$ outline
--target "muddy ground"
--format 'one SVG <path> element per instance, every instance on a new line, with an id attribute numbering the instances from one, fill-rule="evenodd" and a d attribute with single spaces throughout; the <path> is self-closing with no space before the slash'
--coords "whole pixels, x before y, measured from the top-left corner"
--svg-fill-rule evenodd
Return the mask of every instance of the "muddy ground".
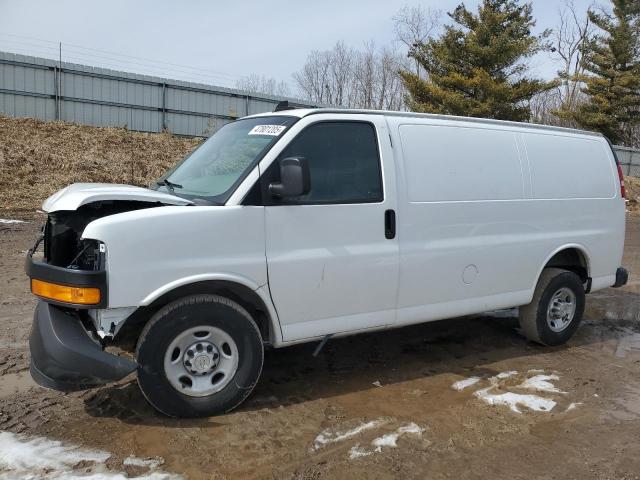
<path id="1" fill-rule="evenodd" d="M 23 272 L 24 252 L 37 236 L 38 223 L 0 225 L 0 430 L 46 437 L 111 452 L 110 467 L 130 455 L 164 458 L 163 470 L 193 478 L 320 478 L 381 479 L 393 478 L 632 479 L 640 478 L 640 275 L 640 217 L 629 217 L 624 264 L 632 271 L 631 284 L 623 289 L 607 290 L 588 296 L 586 322 L 568 345 L 554 349 L 529 343 L 518 333 L 515 312 L 433 323 L 387 332 L 333 340 L 316 359 L 310 355 L 316 345 L 305 345 L 267 352 L 262 380 L 248 401 L 232 414 L 203 420 L 173 420 L 155 413 L 139 392 L 134 378 L 96 390 L 65 395 L 35 387 L 28 376 L 28 334 L 34 305 Z M 519 404 L 520 414 L 505 405 L 490 405 L 487 400 L 509 399 L 511 394 L 530 394 L 546 405 L 547 411 L 534 411 Z M 547 391 L 524 389 L 523 381 L 547 374 Z M 478 376 L 477 383 L 457 391 L 452 386 L 454 382 Z M 139 467 L 127 467 L 130 475 L 143 473 Z"/>

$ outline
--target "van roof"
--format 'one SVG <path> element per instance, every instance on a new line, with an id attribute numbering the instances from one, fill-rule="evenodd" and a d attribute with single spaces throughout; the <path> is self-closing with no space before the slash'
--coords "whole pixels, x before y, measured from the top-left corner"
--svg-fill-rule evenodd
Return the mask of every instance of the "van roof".
<path id="1" fill-rule="evenodd" d="M 268 112 L 252 115 L 246 118 L 279 115 L 294 116 L 300 118 L 316 114 L 324 114 L 328 113 L 343 114 L 356 114 L 379 115 L 391 117 L 432 119 L 470 122 L 482 124 L 497 125 L 525 128 L 556 131 L 584 135 L 588 135 L 602 137 L 600 133 L 570 128 L 538 124 L 481 118 L 421 113 L 393 111 L 379 110 L 355 109 L 335 108 L 296 108 L 275 112 Z"/>

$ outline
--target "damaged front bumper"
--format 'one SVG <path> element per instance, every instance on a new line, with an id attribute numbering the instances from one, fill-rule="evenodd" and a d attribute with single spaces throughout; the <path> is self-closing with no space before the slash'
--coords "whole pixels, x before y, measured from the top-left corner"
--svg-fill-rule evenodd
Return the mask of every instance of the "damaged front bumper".
<path id="1" fill-rule="evenodd" d="M 30 372 L 33 378 L 38 384 L 44 387 L 62 391 L 82 390 L 122 379 L 137 368 L 137 363 L 126 358 L 110 354 L 104 351 L 99 341 L 93 339 L 85 328 L 77 312 L 60 308 L 40 300 L 36 308 L 31 336 L 29 340 L 31 356 Z"/>

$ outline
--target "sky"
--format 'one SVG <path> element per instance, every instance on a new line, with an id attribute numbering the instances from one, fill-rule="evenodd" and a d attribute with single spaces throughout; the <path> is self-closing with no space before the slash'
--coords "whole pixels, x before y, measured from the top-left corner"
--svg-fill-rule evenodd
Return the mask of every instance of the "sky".
<path id="1" fill-rule="evenodd" d="M 299 70 L 312 50 L 328 50 L 340 39 L 351 47 L 360 48 L 370 40 L 380 47 L 394 42 L 393 16 L 404 6 L 419 4 L 446 12 L 454 9 L 462 0 L 378 0 L 374 1 L 356 0 L 238 0 L 234 1 L 210 0 L 138 0 L 134 1 L 116 0 L 103 1 L 87 0 L 0 0 L 0 50 L 52 58 L 58 58 L 58 43 L 62 42 L 62 60 L 71 62 L 232 87 L 244 76 L 258 74 L 292 83 L 292 73 Z M 554 27 L 562 0 L 532 0 L 538 31 Z M 557 68 L 548 54 L 541 54 L 530 60 L 533 73 L 546 78 L 552 78 Z M 585 11 L 594 0 L 573 0 L 579 11 Z M 468 0 L 464 3 L 471 8 L 477 6 L 478 0 Z"/>

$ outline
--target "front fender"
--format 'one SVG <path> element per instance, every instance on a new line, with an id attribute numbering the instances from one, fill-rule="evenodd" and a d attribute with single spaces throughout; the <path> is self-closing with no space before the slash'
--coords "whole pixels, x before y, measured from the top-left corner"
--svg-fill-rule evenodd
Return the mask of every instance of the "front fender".
<path id="1" fill-rule="evenodd" d="M 166 206 L 150 209 L 132 211 L 101 218 L 88 224 L 83 233 L 83 237 L 103 241 L 106 245 L 106 263 L 109 292 L 109 308 L 140 306 L 148 304 L 164 292 L 197 279 L 221 279 L 237 281 L 254 290 L 267 283 L 267 275 L 264 234 L 264 208 L 259 206 Z"/>

